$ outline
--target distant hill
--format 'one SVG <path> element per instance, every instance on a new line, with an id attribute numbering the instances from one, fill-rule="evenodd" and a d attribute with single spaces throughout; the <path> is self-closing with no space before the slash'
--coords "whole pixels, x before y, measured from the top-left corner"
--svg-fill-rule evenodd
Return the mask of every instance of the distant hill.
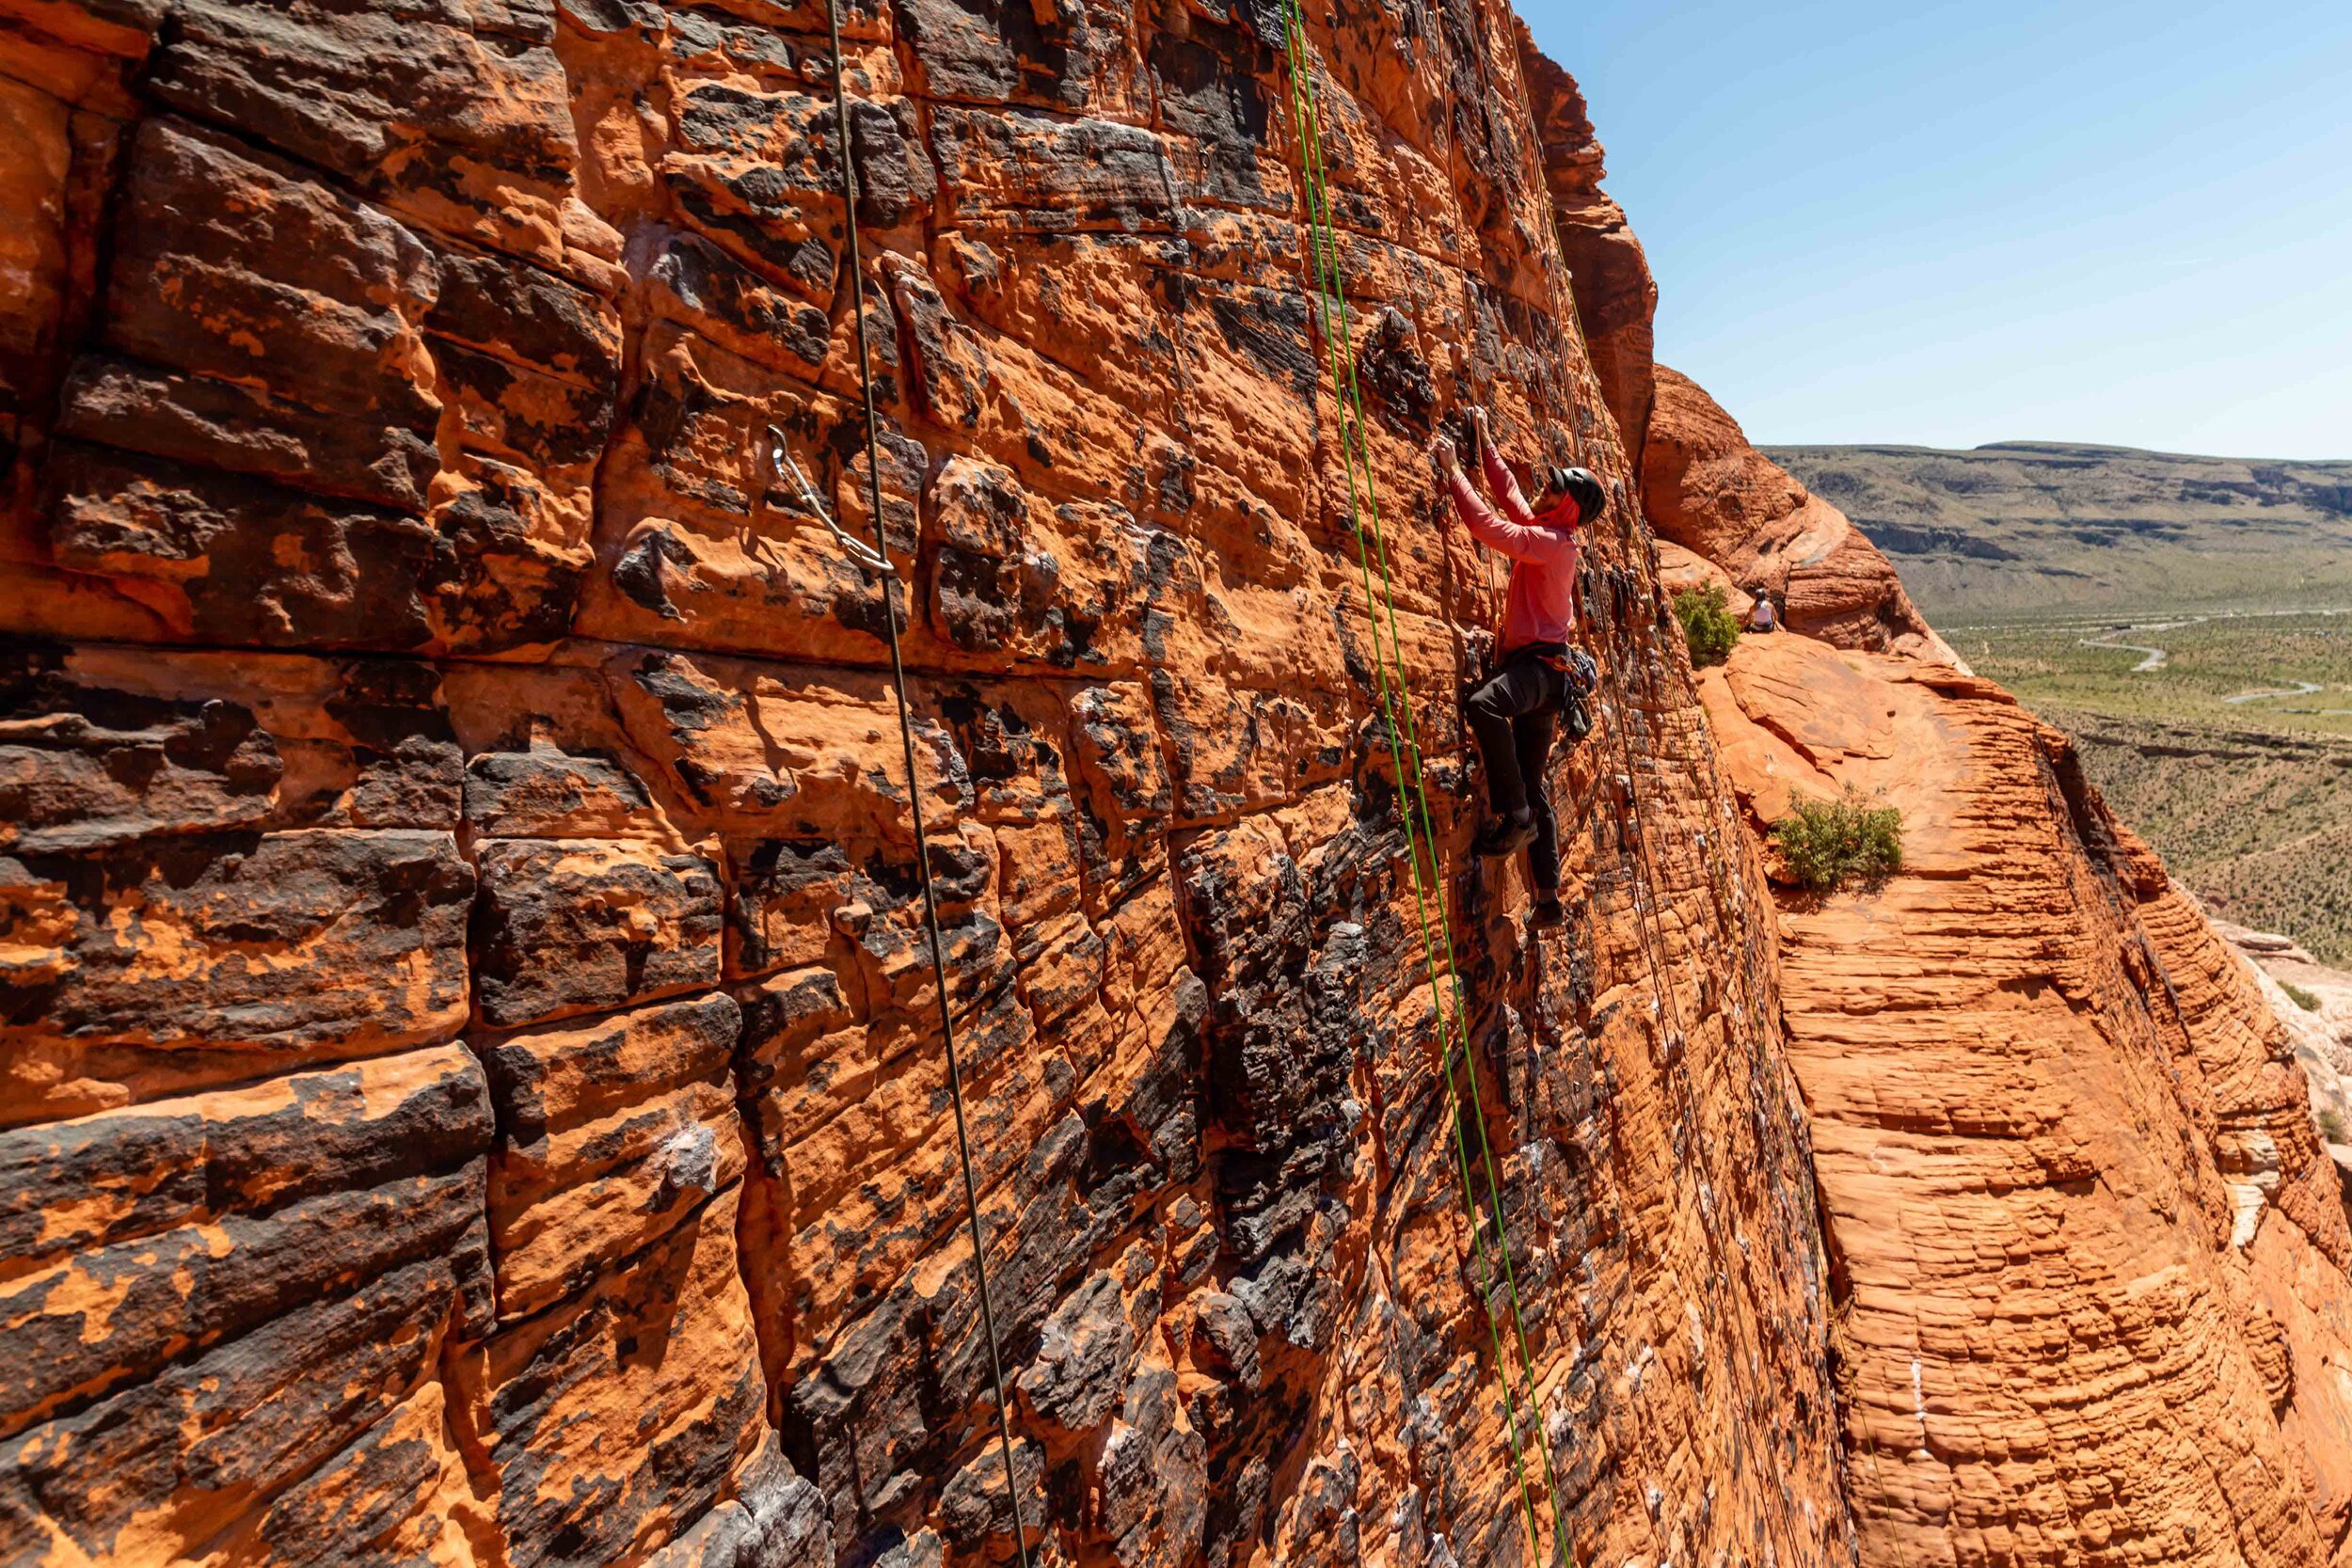
<path id="1" fill-rule="evenodd" d="M 2277 606 L 2352 603 L 2352 463 L 2228 459 L 2060 443 L 2007 442 L 1960 451 L 1904 446 L 1795 446 L 1760 449 L 1815 492 L 1845 512 L 1894 561 L 1914 600 L 1939 626 L 1978 615 L 2169 606 Z"/>

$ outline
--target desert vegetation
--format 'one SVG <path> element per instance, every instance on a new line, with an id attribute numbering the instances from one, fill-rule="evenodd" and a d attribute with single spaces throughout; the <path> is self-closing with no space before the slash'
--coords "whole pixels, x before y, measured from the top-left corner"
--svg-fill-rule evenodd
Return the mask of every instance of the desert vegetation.
<path id="1" fill-rule="evenodd" d="M 1838 799 L 1800 799 L 1773 827 L 1772 837 L 1789 879 L 1809 891 L 1823 895 L 1851 883 L 1867 888 L 1878 886 L 1901 866 L 1901 816 L 1899 810 L 1851 790 Z"/>
<path id="2" fill-rule="evenodd" d="M 1981 673 L 2004 684 L 2030 705 L 2294 735 L 2352 736 L 2352 610 L 2213 611 L 2158 610 L 2122 616 L 2014 619 L 1944 626 L 1947 638 Z"/>
<path id="3" fill-rule="evenodd" d="M 2218 613 L 2156 610 L 2127 616 L 1979 622 L 1950 626 L 1947 636 L 1979 672 L 2003 683 L 2035 712 L 2074 737 L 2088 771 L 2120 815 L 2162 854 L 2172 873 L 2227 920 L 2293 936 L 2325 962 L 2352 963 L 2352 612 L 2319 610 Z"/>
<path id="4" fill-rule="evenodd" d="M 1724 663 L 1740 638 L 1739 620 L 1728 610 L 1723 587 L 1714 583 L 1700 589 L 1685 589 L 1675 594 L 1672 609 L 1682 630 L 1692 665 L 1699 668 Z"/>

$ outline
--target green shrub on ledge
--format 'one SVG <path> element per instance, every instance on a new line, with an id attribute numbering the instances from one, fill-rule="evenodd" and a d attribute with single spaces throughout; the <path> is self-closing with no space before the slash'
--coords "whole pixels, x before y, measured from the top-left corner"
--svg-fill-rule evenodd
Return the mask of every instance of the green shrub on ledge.
<path id="1" fill-rule="evenodd" d="M 1683 630 L 1692 666 L 1700 668 L 1724 662 L 1740 636 L 1738 621 L 1727 609 L 1724 591 L 1720 584 L 1710 584 L 1703 589 L 1685 589 L 1677 592 L 1673 598 L 1673 610 Z"/>
<path id="2" fill-rule="evenodd" d="M 1790 812 L 1772 826 L 1772 837 L 1789 875 L 1799 885 L 1818 893 L 1828 893 L 1850 881 L 1873 888 L 1901 867 L 1901 815 L 1897 807 L 1876 805 L 1851 787 L 1840 800 L 1796 800 Z"/>

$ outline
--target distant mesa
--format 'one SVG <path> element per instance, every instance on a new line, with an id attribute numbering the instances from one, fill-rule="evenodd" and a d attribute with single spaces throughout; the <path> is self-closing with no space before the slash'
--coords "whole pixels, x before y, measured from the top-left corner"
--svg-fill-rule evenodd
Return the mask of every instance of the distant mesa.
<path id="1" fill-rule="evenodd" d="M 2010 439 L 1963 451 L 1902 445 L 1784 446 L 1759 449 L 1813 492 L 1836 505 L 1882 549 L 1901 560 L 1904 585 L 1931 622 L 2020 612 L 2132 608 L 2150 604 L 2341 603 L 2352 600 L 2352 463 L 2213 457 L 2079 443 Z"/>

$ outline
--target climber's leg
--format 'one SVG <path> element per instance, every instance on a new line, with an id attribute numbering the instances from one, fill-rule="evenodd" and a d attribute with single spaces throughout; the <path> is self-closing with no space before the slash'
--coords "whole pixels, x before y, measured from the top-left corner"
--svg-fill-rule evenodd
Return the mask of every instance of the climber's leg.
<path id="1" fill-rule="evenodd" d="M 1519 727 L 1534 715 L 1543 716 L 1543 734 L 1549 736 L 1560 704 L 1560 673 L 1542 659 L 1551 646 L 1538 644 L 1513 651 L 1501 668 L 1471 692 L 1465 710 L 1486 769 L 1486 802 L 1493 812 L 1470 844 L 1473 853 L 1497 858 L 1515 855 L 1536 841 L 1538 813 L 1529 800 L 1529 784 L 1543 782 L 1543 758 L 1550 754 L 1550 739 L 1531 774 L 1519 744 Z"/>
<path id="2" fill-rule="evenodd" d="M 1516 739 L 1517 721 L 1541 705 L 1549 672 L 1540 660 L 1521 651 L 1512 655 L 1495 673 L 1472 691 L 1466 705 L 1466 719 L 1478 743 L 1486 776 L 1491 815 L 1472 842 L 1472 852 L 1485 857 L 1504 857 L 1530 844 L 1536 831 Z"/>

